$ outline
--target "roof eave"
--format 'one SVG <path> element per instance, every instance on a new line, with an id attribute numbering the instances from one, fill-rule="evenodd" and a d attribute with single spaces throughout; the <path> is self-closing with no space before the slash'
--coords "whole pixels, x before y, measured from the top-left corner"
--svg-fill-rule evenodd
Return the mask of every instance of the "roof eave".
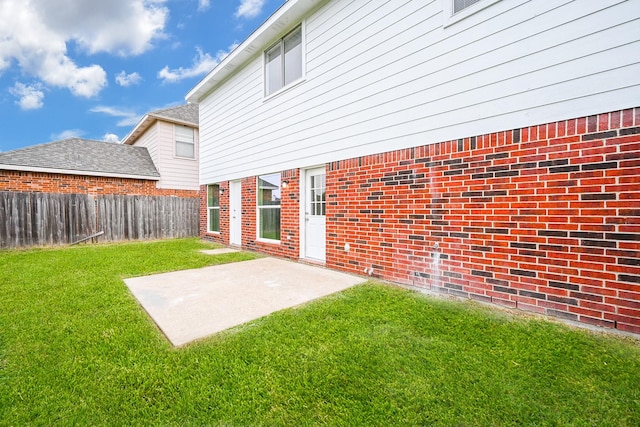
<path id="1" fill-rule="evenodd" d="M 187 94 L 185 98 L 188 103 L 198 103 L 218 84 L 223 81 L 256 54 L 268 46 L 277 37 L 288 30 L 310 11 L 326 0 L 288 0 L 242 43 L 231 52 L 191 90 Z"/>
<path id="2" fill-rule="evenodd" d="M 141 121 L 136 125 L 132 131 L 123 138 L 121 144 L 132 145 L 138 140 L 138 138 L 142 135 L 157 121 L 162 121 L 174 124 L 184 125 L 198 129 L 199 125 L 190 121 L 153 114 L 151 113 L 145 115 Z"/>
<path id="3" fill-rule="evenodd" d="M 28 166 L 22 165 L 0 164 L 0 170 L 24 171 L 29 172 L 50 173 L 55 174 L 78 175 L 87 176 L 108 177 L 132 179 L 160 181 L 160 176 L 141 175 L 133 174 L 125 174 L 109 172 L 89 171 L 49 168 Z"/>
<path id="4" fill-rule="evenodd" d="M 160 115 L 151 115 L 154 117 L 158 120 L 160 120 L 171 123 L 176 124 L 184 125 L 196 128 L 198 128 L 198 123 L 191 122 L 191 121 L 168 117 Z"/>
<path id="5" fill-rule="evenodd" d="M 124 137 L 120 143 L 128 145 L 133 145 L 140 135 L 142 135 L 153 123 L 156 119 L 152 118 L 149 114 L 145 114 L 142 118 L 131 131 L 131 132 Z"/>

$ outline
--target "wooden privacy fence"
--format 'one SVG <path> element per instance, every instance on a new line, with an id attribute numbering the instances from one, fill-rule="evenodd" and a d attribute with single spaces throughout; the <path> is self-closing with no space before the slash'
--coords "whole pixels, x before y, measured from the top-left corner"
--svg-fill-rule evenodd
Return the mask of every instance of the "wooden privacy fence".
<path id="1" fill-rule="evenodd" d="M 95 238 L 99 241 L 116 241 L 189 237 L 198 235 L 199 207 L 199 199 L 164 196 L 90 195 L 72 194 L 0 192 L 0 248 L 11 248 L 74 243 L 102 231 L 104 233 Z"/>

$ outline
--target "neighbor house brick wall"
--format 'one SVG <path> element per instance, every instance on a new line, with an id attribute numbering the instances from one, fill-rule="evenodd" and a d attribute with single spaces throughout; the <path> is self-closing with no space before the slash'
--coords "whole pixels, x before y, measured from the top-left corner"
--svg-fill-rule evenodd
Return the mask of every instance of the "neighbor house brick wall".
<path id="1" fill-rule="evenodd" d="M 22 171 L 0 170 L 0 191 L 49 193 L 102 195 L 106 194 L 123 195 L 172 196 L 191 198 L 198 198 L 198 191 L 188 190 L 160 189 L 156 187 L 156 181 L 113 177 L 103 177 Z"/>
<path id="2" fill-rule="evenodd" d="M 373 268 L 373 275 L 387 280 L 429 288 L 442 292 L 640 334 L 640 108 L 626 110 L 444 142 L 330 163 L 327 167 L 327 266 L 362 275 L 365 268 Z"/>

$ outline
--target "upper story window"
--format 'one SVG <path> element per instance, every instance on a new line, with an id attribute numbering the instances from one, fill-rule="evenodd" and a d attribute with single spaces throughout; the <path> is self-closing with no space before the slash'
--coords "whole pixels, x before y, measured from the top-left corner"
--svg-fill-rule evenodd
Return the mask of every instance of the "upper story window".
<path id="1" fill-rule="evenodd" d="M 453 12 L 454 14 L 459 12 L 467 8 L 480 1 L 481 0 L 453 0 Z"/>
<path id="2" fill-rule="evenodd" d="M 182 157 L 191 159 L 195 159 L 195 133 L 193 128 L 188 127 L 179 125 L 175 125 L 175 155 L 178 157 Z"/>
<path id="3" fill-rule="evenodd" d="M 298 80 L 302 78 L 303 73 L 302 42 L 302 27 L 299 26 L 281 39 L 274 45 L 265 52 L 265 95 L 270 95 Z"/>
<path id="4" fill-rule="evenodd" d="M 443 15 L 444 19 L 443 26 L 445 28 L 474 14 L 501 0 L 442 0 L 444 14 Z"/>

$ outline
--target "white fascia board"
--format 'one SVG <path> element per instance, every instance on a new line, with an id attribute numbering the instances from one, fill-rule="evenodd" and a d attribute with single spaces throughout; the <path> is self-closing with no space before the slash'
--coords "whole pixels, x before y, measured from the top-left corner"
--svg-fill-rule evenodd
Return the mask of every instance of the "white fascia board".
<path id="1" fill-rule="evenodd" d="M 88 176 L 121 178 L 159 181 L 161 177 L 127 174 L 122 174 L 102 172 L 90 171 L 72 170 L 49 168 L 36 167 L 17 165 L 10 165 L 0 164 L 0 170 L 4 170 L 21 171 L 56 174 L 77 175 Z"/>
<path id="2" fill-rule="evenodd" d="M 288 0 L 242 43 L 231 52 L 191 90 L 187 94 L 185 98 L 188 103 L 199 103 L 215 86 L 223 81 L 241 67 L 257 53 L 261 51 L 294 25 L 298 24 L 301 19 L 317 6 L 325 2 L 327 0 Z"/>
<path id="3" fill-rule="evenodd" d="M 127 135 L 121 141 L 122 144 L 133 145 L 138 139 L 144 133 L 157 121 L 162 121 L 174 124 L 184 125 L 198 130 L 198 124 L 191 122 L 154 114 L 146 114 Z"/>
<path id="4" fill-rule="evenodd" d="M 174 118 L 158 115 L 150 115 L 155 118 L 157 119 L 155 120 L 162 121 L 174 124 L 178 124 L 188 126 L 196 129 L 198 128 L 198 124 L 191 122 Z"/>
<path id="5" fill-rule="evenodd" d="M 150 118 L 149 114 L 145 114 L 143 117 L 136 125 L 121 141 L 122 144 L 132 145 L 140 134 L 144 133 L 150 125 L 148 122 Z M 144 129 L 138 134 L 138 132 L 141 127 Z M 130 139 L 134 139 L 133 141 L 129 141 Z"/>

